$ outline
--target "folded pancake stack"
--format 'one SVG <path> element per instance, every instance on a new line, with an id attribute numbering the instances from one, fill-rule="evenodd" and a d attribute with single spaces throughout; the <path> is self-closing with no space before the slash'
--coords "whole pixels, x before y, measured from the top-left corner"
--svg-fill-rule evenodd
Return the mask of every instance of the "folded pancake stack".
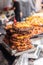
<path id="1" fill-rule="evenodd" d="M 15 49 L 20 52 L 21 51 L 23 51 L 33 48 L 33 46 L 30 41 L 29 39 L 29 35 L 25 35 L 17 34 L 13 34 L 9 37 L 8 38 L 6 34 L 6 37 L 5 35 L 4 42 L 9 45 L 12 49 Z"/>
<path id="2" fill-rule="evenodd" d="M 32 27 L 24 22 L 21 23 L 17 22 L 18 23 L 11 25 L 13 26 L 8 25 L 10 26 L 6 27 L 6 31 L 7 33 L 4 39 L 5 39 L 4 42 L 5 40 L 5 44 L 7 40 L 7 44 L 9 44 L 9 45 L 12 49 L 16 49 L 18 51 L 23 51 L 33 48 L 33 46 L 30 41 L 30 37 L 32 36 L 31 33 L 31 31 L 28 31 L 33 29 L 29 29 Z M 10 27 L 10 28 L 9 29 L 9 27 Z M 9 39 L 8 40 L 8 38 L 9 38 Z M 9 43 L 8 42 L 9 40 Z"/>
<path id="3" fill-rule="evenodd" d="M 23 51 L 29 49 L 31 49 L 33 47 L 29 39 L 29 35 L 25 34 L 27 35 L 17 34 L 13 34 L 11 37 L 10 42 L 11 42 L 13 46 L 15 46 L 18 51 Z M 11 45 L 11 47 L 12 47 L 12 46 Z"/>

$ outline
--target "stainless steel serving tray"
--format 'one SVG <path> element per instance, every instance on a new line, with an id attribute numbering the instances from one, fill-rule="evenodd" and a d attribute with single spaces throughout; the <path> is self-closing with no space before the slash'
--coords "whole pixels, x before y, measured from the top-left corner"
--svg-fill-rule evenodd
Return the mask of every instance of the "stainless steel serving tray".
<path id="1" fill-rule="evenodd" d="M 14 50 L 10 48 L 10 46 L 6 44 L 5 42 L 2 41 L 2 45 L 11 55 L 14 55 L 14 56 L 19 56 L 24 53 L 28 52 L 28 53 L 33 53 L 36 50 L 36 47 L 33 48 L 22 52 L 17 52 L 17 50 Z M 33 42 L 33 45 L 34 45 L 34 39 L 36 39 L 36 37 L 39 38 L 43 42 L 43 33 L 42 34 L 36 35 L 31 38 L 32 41 L 31 42 Z M 38 36 L 38 37 L 37 36 Z M 35 40 L 36 41 L 36 40 Z"/>
<path id="2" fill-rule="evenodd" d="M 29 53 L 33 53 L 36 49 L 36 47 L 33 48 L 22 52 L 17 52 L 17 50 L 15 50 L 11 49 L 9 45 L 8 45 L 4 42 L 3 41 L 2 45 L 10 54 L 15 56 L 19 56 L 24 53 L 28 52 Z"/>

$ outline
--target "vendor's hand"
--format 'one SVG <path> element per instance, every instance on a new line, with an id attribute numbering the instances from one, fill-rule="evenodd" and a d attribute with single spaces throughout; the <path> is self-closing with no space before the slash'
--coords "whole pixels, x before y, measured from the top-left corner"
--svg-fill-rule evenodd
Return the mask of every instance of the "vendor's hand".
<path id="1" fill-rule="evenodd" d="M 23 15 L 21 11 L 20 13 L 20 17 L 24 16 Z"/>

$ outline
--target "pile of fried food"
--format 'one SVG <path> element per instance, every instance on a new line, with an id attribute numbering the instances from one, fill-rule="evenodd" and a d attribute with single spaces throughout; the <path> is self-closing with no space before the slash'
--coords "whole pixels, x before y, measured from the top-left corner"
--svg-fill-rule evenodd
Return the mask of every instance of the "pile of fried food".
<path id="1" fill-rule="evenodd" d="M 30 38 L 35 35 L 38 34 L 39 34 L 43 33 L 43 18 L 42 18 L 39 16 L 32 16 L 28 18 L 26 18 L 26 21 L 22 22 L 17 22 L 16 24 L 6 25 L 5 30 L 6 28 L 6 34 L 4 40 L 4 42 L 8 44 L 11 48 L 15 50 L 15 49 L 20 52 L 23 51 L 30 49 L 32 49 L 34 47 L 31 43 Z"/>
<path id="2" fill-rule="evenodd" d="M 23 51 L 34 48 L 34 47 L 31 43 L 30 38 L 29 40 L 30 35 L 29 34 L 25 34 L 23 33 L 17 32 L 14 30 L 8 29 L 10 30 L 5 31 L 8 33 L 4 36 L 6 37 L 3 39 L 5 43 L 9 45 L 11 49 L 16 50 L 20 52 Z"/>
<path id="3" fill-rule="evenodd" d="M 43 25 L 43 17 L 39 16 L 31 16 L 26 18 L 26 22 L 31 24 L 31 25 L 40 26 L 38 25 Z M 28 21 L 29 21 L 30 22 L 28 22 Z"/>

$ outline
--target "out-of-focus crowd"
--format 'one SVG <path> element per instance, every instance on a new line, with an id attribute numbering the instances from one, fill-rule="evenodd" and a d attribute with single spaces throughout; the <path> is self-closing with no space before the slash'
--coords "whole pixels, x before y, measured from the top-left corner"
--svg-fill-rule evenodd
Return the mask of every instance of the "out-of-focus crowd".
<path id="1" fill-rule="evenodd" d="M 43 0 L 3 0 L 5 1 L 1 0 L 0 1 L 1 5 L 0 3 L 0 10 L 4 8 L 6 10 L 7 7 L 7 14 L 9 15 L 8 11 L 9 13 L 9 9 L 11 13 L 10 7 L 11 8 L 12 8 L 14 12 L 16 20 L 19 21 L 23 20 L 23 18 L 25 18 L 33 14 L 34 13 L 39 12 L 40 11 L 42 7 L 41 6 L 41 2 L 42 4 Z M 8 22 L 9 17 L 7 20 Z M 3 2 L 3 3 L 2 4 L 2 2 Z M 4 18 L 4 17 L 3 16 L 3 18 Z M 11 20 L 11 17 L 10 18 Z M 0 19 L 1 19 L 1 18 L 0 17 Z M 6 19 L 6 18 L 5 17 L 5 19 Z"/>

